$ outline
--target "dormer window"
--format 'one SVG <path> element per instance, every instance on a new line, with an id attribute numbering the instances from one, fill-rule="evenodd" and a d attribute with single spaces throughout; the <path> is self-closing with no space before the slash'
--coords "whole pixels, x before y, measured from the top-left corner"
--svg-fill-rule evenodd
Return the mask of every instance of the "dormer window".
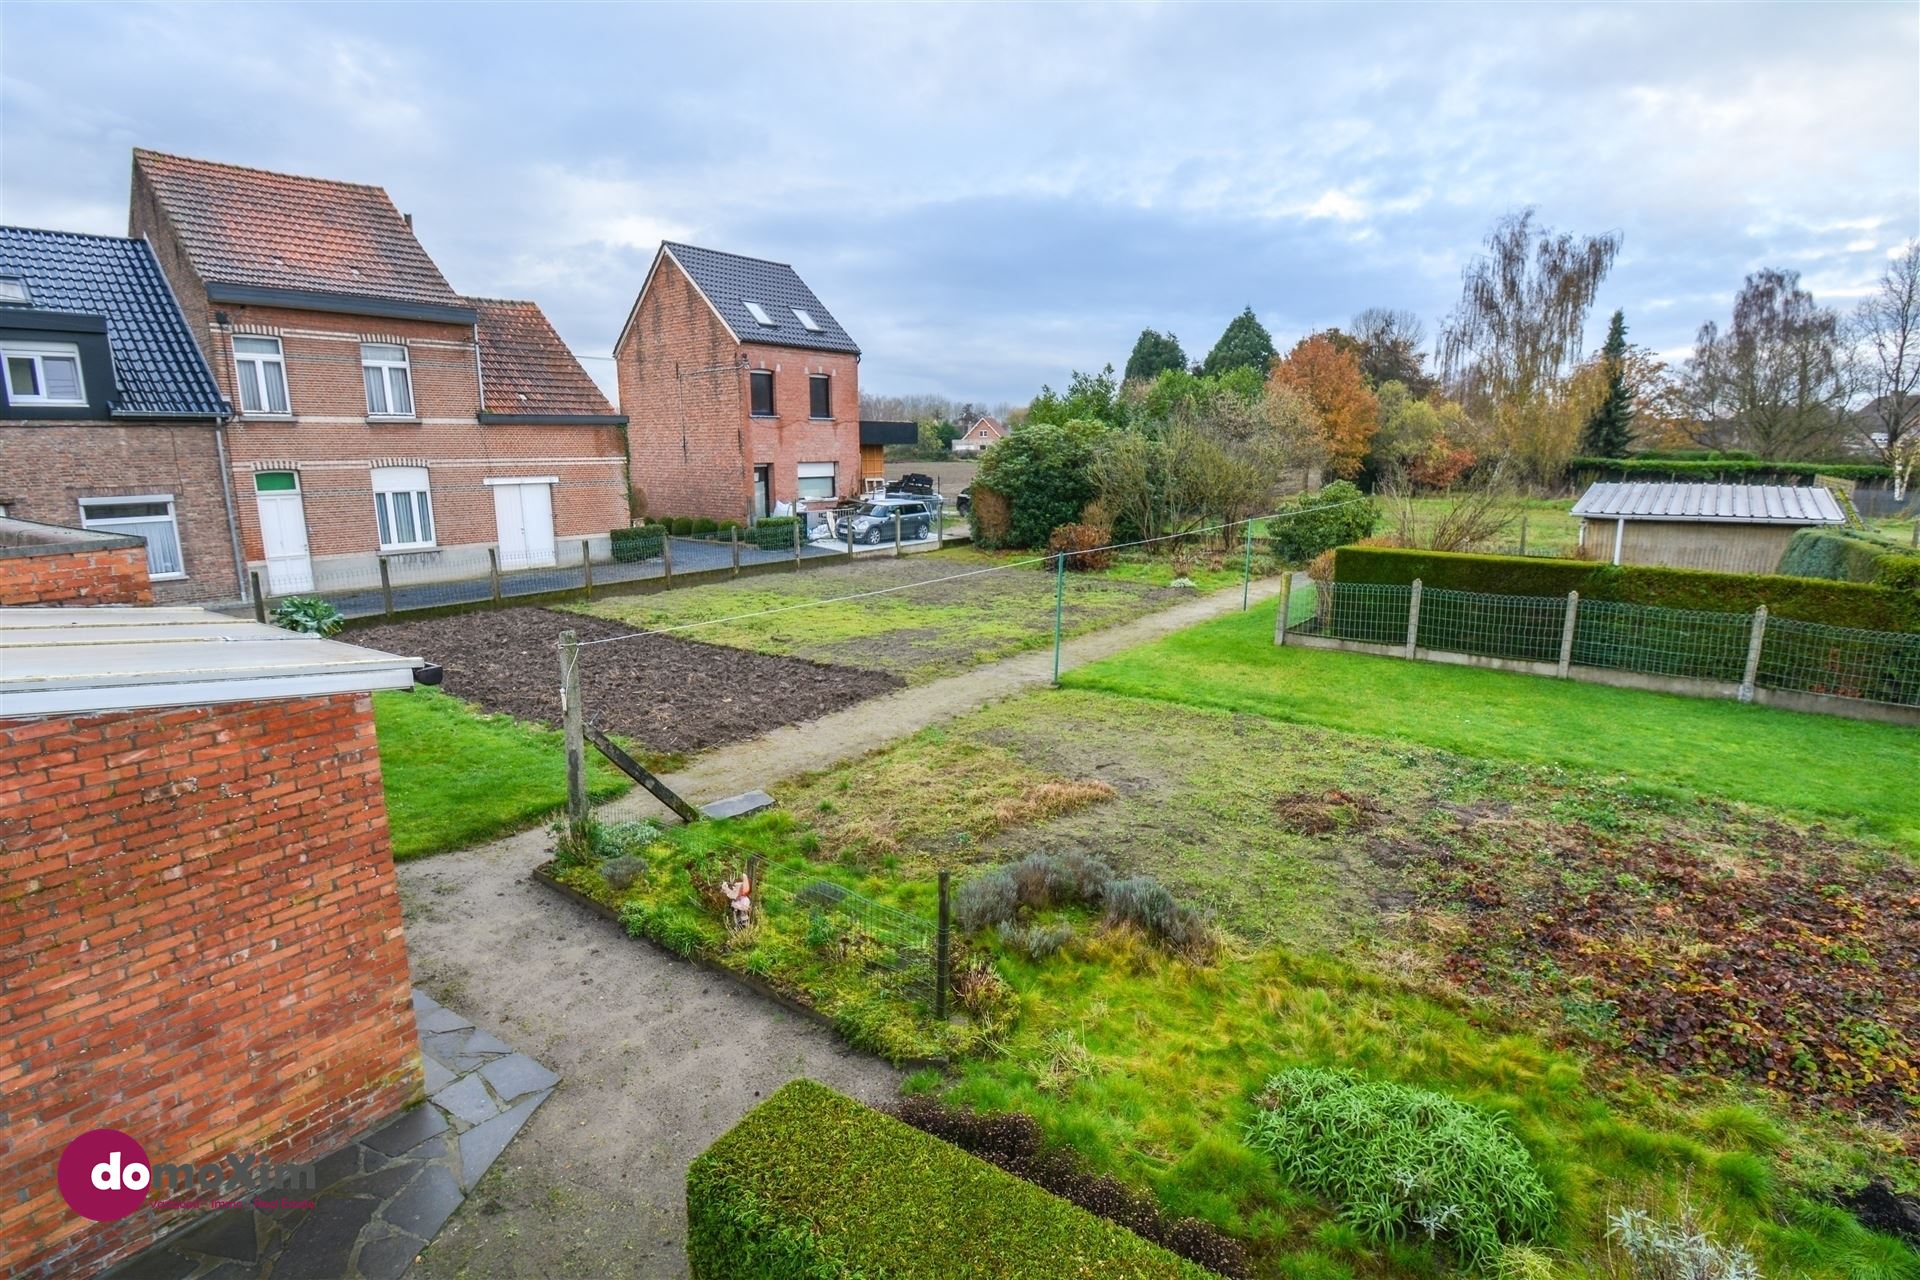
<path id="1" fill-rule="evenodd" d="M 27 304 L 31 302 L 31 296 L 26 280 L 22 277 L 15 275 L 0 275 L 0 304 Z"/>
<path id="2" fill-rule="evenodd" d="M 751 301 L 745 301 L 745 306 L 755 321 L 764 327 L 773 328 L 777 327 L 775 322 L 761 304 Z"/>
<path id="3" fill-rule="evenodd" d="M 82 406 L 87 403 L 81 373 L 78 348 L 70 345 L 21 342 L 10 342 L 0 347 L 5 363 L 5 384 L 8 403 L 17 406 Z"/>

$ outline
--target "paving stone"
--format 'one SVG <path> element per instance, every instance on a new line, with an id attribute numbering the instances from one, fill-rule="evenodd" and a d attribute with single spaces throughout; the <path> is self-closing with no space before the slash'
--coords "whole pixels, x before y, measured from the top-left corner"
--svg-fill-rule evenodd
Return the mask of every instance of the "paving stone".
<path id="1" fill-rule="evenodd" d="M 468 1030 L 472 1030 L 474 1024 L 454 1012 L 443 1007 L 436 1006 L 418 1013 L 418 1024 L 422 1032 L 435 1033 Z"/>
<path id="2" fill-rule="evenodd" d="M 776 802 L 765 790 L 755 789 L 736 795 L 730 796 L 699 807 L 699 811 L 703 816 L 712 819 L 723 819 L 749 815 L 773 807 Z"/>
<path id="3" fill-rule="evenodd" d="M 421 1041 L 423 1053 L 456 1071 L 465 1070 L 457 1062 L 471 1033 L 463 1031 L 450 1031 L 423 1035 Z"/>
<path id="4" fill-rule="evenodd" d="M 461 1188 L 450 1170 L 442 1165 L 429 1165 L 403 1192 L 387 1205 L 382 1215 L 387 1223 L 423 1239 L 430 1239 L 464 1199 Z"/>
<path id="5" fill-rule="evenodd" d="M 364 1243 L 357 1261 L 357 1269 L 364 1280 L 399 1280 L 415 1258 L 426 1246 L 426 1241 L 409 1233 L 396 1232 Z"/>
<path id="6" fill-rule="evenodd" d="M 129 1260 L 105 1275 L 101 1280 L 184 1280 L 203 1264 L 197 1259 L 175 1253 L 168 1247 L 148 1251 Z"/>
<path id="7" fill-rule="evenodd" d="M 518 1132 L 533 1112 L 549 1095 L 543 1091 L 525 1098 L 505 1113 L 460 1135 L 459 1142 L 462 1179 L 465 1187 L 470 1190 Z"/>
<path id="8" fill-rule="evenodd" d="M 210 1215 L 208 1219 L 175 1238 L 171 1243 L 176 1247 L 193 1252 L 225 1259 L 252 1261 L 258 1256 L 258 1236 L 254 1212 L 250 1209 L 235 1209 Z"/>
<path id="9" fill-rule="evenodd" d="M 442 1007 L 435 1000 L 420 989 L 416 988 L 411 991 L 411 1002 L 416 1013 L 422 1012 L 429 1009 Z"/>
<path id="10" fill-rule="evenodd" d="M 249 1262 L 227 1261 L 195 1277 L 194 1280 L 256 1280 L 260 1273 L 258 1264 Z"/>
<path id="11" fill-rule="evenodd" d="M 464 1126 L 477 1125 L 498 1115 L 501 1109 L 483 1083 L 482 1075 L 492 1067 L 511 1060 L 507 1058 L 491 1063 L 481 1070 L 458 1078 L 455 1083 L 430 1096 L 429 1102 L 447 1111 Z"/>
<path id="12" fill-rule="evenodd" d="M 377 1201 L 384 1202 L 391 1199 L 409 1183 L 425 1165 L 424 1161 L 408 1158 L 394 1161 L 381 1170 L 347 1179 L 329 1190 L 326 1194 L 353 1197 L 369 1197 Z"/>
<path id="13" fill-rule="evenodd" d="M 360 1172 L 362 1149 L 358 1144 L 351 1144 L 322 1158 L 315 1164 L 316 1189 L 323 1191 L 345 1178 L 352 1177 Z"/>
<path id="14" fill-rule="evenodd" d="M 490 1032 L 483 1030 L 477 1030 L 469 1037 L 463 1051 L 466 1054 L 509 1054 L 514 1052 L 514 1048 Z"/>
<path id="15" fill-rule="evenodd" d="M 485 1064 L 479 1072 L 502 1100 L 510 1103 L 529 1093 L 550 1089 L 559 1082 L 560 1077 L 522 1052 L 514 1054 Z"/>
<path id="16" fill-rule="evenodd" d="M 422 1104 L 409 1110 L 374 1134 L 364 1140 L 364 1145 L 389 1156 L 395 1156 L 413 1149 L 426 1140 L 445 1131 L 449 1127 L 443 1115 L 432 1106 Z"/>
<path id="17" fill-rule="evenodd" d="M 379 1200 L 329 1197 L 320 1200 L 305 1222 L 289 1238 L 271 1271 L 274 1280 L 339 1280 L 350 1275 L 349 1262 L 360 1235 L 380 1207 Z"/>
<path id="18" fill-rule="evenodd" d="M 424 1079 L 424 1087 L 427 1094 L 432 1095 L 444 1088 L 456 1078 L 455 1074 L 447 1067 L 431 1056 L 423 1053 L 422 1060 Z"/>

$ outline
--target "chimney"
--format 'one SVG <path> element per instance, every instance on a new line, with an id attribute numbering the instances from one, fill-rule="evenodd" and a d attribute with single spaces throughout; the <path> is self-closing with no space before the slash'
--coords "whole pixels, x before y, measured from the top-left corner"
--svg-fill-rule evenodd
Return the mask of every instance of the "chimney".
<path id="1" fill-rule="evenodd" d="M 403 218 L 410 231 L 413 227 L 413 215 L 410 213 L 403 213 Z"/>

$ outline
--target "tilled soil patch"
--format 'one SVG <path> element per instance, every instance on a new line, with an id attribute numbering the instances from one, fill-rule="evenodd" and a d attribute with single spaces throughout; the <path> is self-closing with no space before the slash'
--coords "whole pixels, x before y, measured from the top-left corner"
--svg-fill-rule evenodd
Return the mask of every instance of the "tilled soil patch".
<path id="1" fill-rule="evenodd" d="M 657 635 L 583 648 L 581 678 L 588 723 L 664 754 L 684 754 L 750 738 L 779 726 L 808 720 L 904 686 L 897 676 Z M 583 641 L 630 634 L 632 627 L 588 616 L 534 608 L 511 608 L 370 626 L 349 632 L 340 638 L 372 648 L 421 657 L 445 667 L 444 689 L 489 711 L 557 725 L 560 719 L 557 637 L 571 627 Z"/>

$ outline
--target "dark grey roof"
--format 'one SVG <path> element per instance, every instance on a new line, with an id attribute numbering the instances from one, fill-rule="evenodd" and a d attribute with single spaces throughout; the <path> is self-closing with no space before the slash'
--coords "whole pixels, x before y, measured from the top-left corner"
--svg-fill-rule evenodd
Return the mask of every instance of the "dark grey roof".
<path id="1" fill-rule="evenodd" d="M 860 354 L 860 348 L 791 267 L 783 264 L 668 241 L 664 246 L 742 342 Z M 820 332 L 809 331 L 795 314 L 796 308 L 807 312 L 820 325 Z M 758 304 L 774 323 L 770 326 L 761 324 L 746 307 L 749 302 Z"/>
<path id="2" fill-rule="evenodd" d="M 226 417 L 229 411 L 149 246 L 144 240 L 0 226 L 0 274 L 24 276 L 34 309 L 105 317 L 117 384 L 112 406 L 116 415 Z"/>

